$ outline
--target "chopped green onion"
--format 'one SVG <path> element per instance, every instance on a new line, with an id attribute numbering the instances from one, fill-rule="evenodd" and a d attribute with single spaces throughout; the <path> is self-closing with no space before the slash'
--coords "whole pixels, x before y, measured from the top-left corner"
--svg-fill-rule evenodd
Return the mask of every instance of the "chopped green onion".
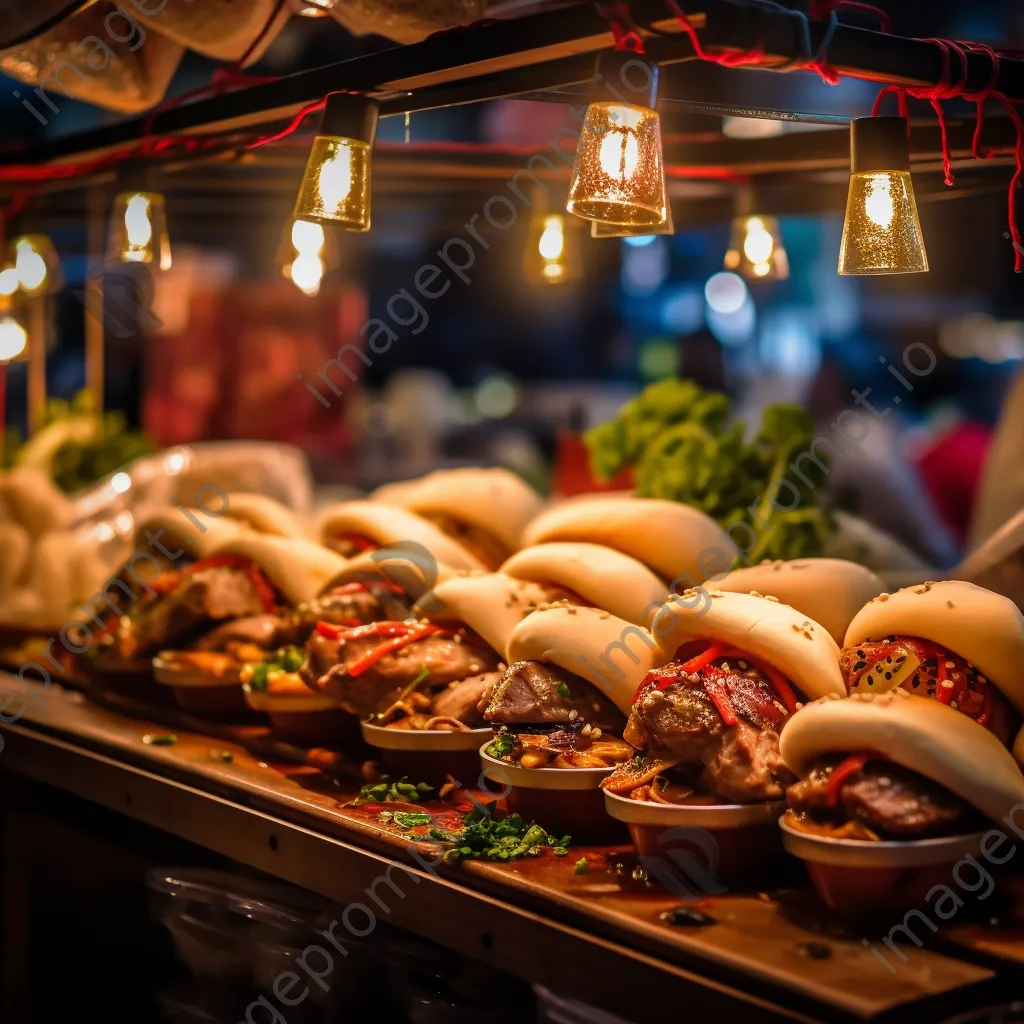
<path id="1" fill-rule="evenodd" d="M 579 859 L 574 865 L 574 873 L 578 875 L 586 874 L 589 869 L 589 865 L 585 856 Z"/>
<path id="2" fill-rule="evenodd" d="M 556 689 L 558 695 L 566 699 L 571 698 L 571 693 L 566 683 L 563 681 L 557 684 Z"/>
<path id="3" fill-rule="evenodd" d="M 147 734 L 143 736 L 143 742 L 148 745 L 163 746 L 170 746 L 177 743 L 177 736 L 173 734 L 159 734 L 157 735 Z"/>

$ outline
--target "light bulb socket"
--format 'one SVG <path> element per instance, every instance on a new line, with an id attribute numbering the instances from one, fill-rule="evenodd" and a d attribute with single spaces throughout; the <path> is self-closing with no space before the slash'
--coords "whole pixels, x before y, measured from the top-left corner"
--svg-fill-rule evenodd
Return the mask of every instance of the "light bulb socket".
<path id="1" fill-rule="evenodd" d="M 595 85 L 592 99 L 597 102 L 621 102 L 655 110 L 657 101 L 659 69 L 657 63 L 646 56 L 628 51 L 602 51 L 598 56 L 595 69 Z"/>
<path id="2" fill-rule="evenodd" d="M 117 166 L 116 179 L 117 193 L 147 193 L 160 191 L 159 180 L 160 182 L 159 168 L 155 167 L 152 162 L 138 158 L 122 160 Z"/>
<path id="3" fill-rule="evenodd" d="M 319 132 L 323 136 L 360 141 L 372 146 L 375 138 L 379 109 L 376 101 L 362 95 L 339 92 L 328 94 Z"/>
<path id="4" fill-rule="evenodd" d="M 892 171 L 910 171 L 910 161 L 907 119 L 897 116 L 874 116 L 854 119 L 850 123 L 851 157 L 851 173 L 866 173 Z"/>

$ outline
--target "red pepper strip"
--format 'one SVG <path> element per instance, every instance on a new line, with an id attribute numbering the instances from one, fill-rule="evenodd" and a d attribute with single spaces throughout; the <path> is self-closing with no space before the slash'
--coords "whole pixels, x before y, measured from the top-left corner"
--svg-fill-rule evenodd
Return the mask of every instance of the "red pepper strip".
<path id="1" fill-rule="evenodd" d="M 705 690 L 717 709 L 722 720 L 727 726 L 738 726 L 738 718 L 730 702 L 727 689 L 718 677 L 718 670 L 711 669 L 705 672 L 702 678 Z"/>
<path id="2" fill-rule="evenodd" d="M 416 628 L 404 635 L 386 641 L 371 650 L 353 664 L 346 667 L 349 675 L 354 677 L 361 674 L 383 657 L 409 644 L 429 636 L 444 631 L 437 625 L 425 625 Z"/>
<path id="3" fill-rule="evenodd" d="M 356 533 L 344 532 L 340 532 L 333 535 L 333 539 L 337 541 L 343 541 L 355 547 L 358 553 L 376 549 L 380 546 L 368 536 Z"/>
<path id="4" fill-rule="evenodd" d="M 864 767 L 869 760 L 876 759 L 877 755 L 870 753 L 858 753 L 849 756 L 832 770 L 826 789 L 826 794 L 829 805 L 834 807 L 838 805 L 840 791 L 843 785 L 851 776 Z"/>
<path id="5" fill-rule="evenodd" d="M 709 665 L 718 658 L 726 655 L 728 650 L 725 644 L 717 643 L 713 643 L 704 651 L 683 664 L 682 670 L 688 673 L 694 673 L 699 671 Z"/>
<path id="6" fill-rule="evenodd" d="M 355 626 L 337 625 L 323 621 L 318 621 L 315 628 L 320 635 L 332 640 L 340 640 L 344 641 L 364 639 L 370 637 L 386 637 L 391 638 L 403 636 L 410 631 L 413 627 L 403 622 L 383 621 L 366 624 L 355 622 Z"/>
<path id="7" fill-rule="evenodd" d="M 773 667 L 761 664 L 760 669 L 769 680 L 775 690 L 780 701 L 790 714 L 796 713 L 798 700 L 793 688 L 781 673 Z"/>

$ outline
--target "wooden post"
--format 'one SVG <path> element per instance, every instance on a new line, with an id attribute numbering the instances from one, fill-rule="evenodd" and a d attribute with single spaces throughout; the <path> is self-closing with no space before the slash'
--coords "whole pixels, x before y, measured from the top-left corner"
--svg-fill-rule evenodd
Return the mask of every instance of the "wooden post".
<path id="1" fill-rule="evenodd" d="M 104 247 L 104 232 L 106 216 L 106 196 L 104 186 L 94 185 L 88 191 L 88 222 L 84 320 L 86 387 L 92 397 L 96 413 L 101 415 L 104 407 L 104 376 L 105 370 L 104 355 L 105 333 L 103 281 Z"/>
<path id="2" fill-rule="evenodd" d="M 41 429 L 46 402 L 47 391 L 46 378 L 46 354 L 47 336 L 46 295 L 27 299 L 26 304 L 28 323 L 28 349 L 27 416 L 29 437 L 33 436 Z"/>

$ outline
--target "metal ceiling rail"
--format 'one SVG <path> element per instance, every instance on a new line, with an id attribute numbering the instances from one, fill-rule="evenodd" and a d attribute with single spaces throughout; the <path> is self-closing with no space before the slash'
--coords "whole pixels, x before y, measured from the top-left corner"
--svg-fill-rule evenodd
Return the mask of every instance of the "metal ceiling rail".
<path id="1" fill-rule="evenodd" d="M 607 25 L 590 2 L 435 34 L 418 44 L 396 47 L 163 111 L 155 123 L 155 134 L 220 133 L 266 125 L 291 117 L 305 105 L 339 89 L 368 92 L 380 97 L 384 116 L 525 94 L 537 98 L 539 90 L 570 89 L 590 80 L 594 53 L 613 44 Z M 761 50 L 766 64 L 785 64 L 807 58 L 801 13 L 759 6 L 747 0 L 692 0 L 683 3 L 709 51 Z M 828 49 L 828 63 L 841 74 L 891 84 L 926 86 L 939 84 L 943 74 L 940 48 L 926 41 L 885 34 L 842 23 L 835 30 Z M 145 136 L 145 116 L 86 132 L 59 137 L 3 152 L 0 164 L 33 163 L 78 159 L 136 143 Z M 693 60 L 693 48 L 662 0 L 632 0 L 631 11 L 638 24 L 659 33 L 648 41 L 648 53 L 664 64 Z M 1002 59 L 997 86 L 1011 99 L 1024 100 L 1024 61 L 1009 57 Z M 967 87 L 980 90 L 987 86 L 992 70 L 987 57 L 968 54 Z M 755 79 L 751 79 L 751 96 L 740 108 L 747 115 L 779 117 L 779 112 L 760 109 Z M 673 95 L 672 76 L 666 76 L 669 88 L 662 93 L 666 104 L 686 105 L 686 95 Z M 810 22 L 812 48 L 822 43 L 827 25 Z M 703 112 L 737 110 L 736 105 L 701 102 Z"/>

